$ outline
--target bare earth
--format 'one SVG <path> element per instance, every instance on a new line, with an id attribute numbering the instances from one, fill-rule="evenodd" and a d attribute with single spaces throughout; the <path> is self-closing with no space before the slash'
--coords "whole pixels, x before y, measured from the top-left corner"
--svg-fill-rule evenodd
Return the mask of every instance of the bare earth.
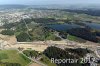
<path id="1" fill-rule="evenodd" d="M 17 42 L 16 37 L 14 36 L 5 36 L 0 34 L 0 38 L 2 38 L 2 40 L 7 41 L 8 45 L 3 46 L 6 48 L 20 48 L 18 47 L 22 48 L 26 50 L 26 49 L 30 48 L 34 50 L 42 52 L 43 51 L 49 46 L 55 45 L 61 48 L 68 47 L 72 47 L 73 48 L 78 47 L 89 48 L 93 50 L 94 49 L 98 46 L 100 46 L 100 44 L 93 43 L 93 42 L 79 43 L 71 41 L 66 40 L 68 41 L 64 40 L 60 41 L 45 41 L 47 42 L 41 41 L 27 42 Z M 63 45 L 64 45 L 64 46 L 63 47 Z"/>
<path id="2" fill-rule="evenodd" d="M 100 44 L 87 41 L 86 43 L 79 43 L 72 41 L 67 40 L 57 41 L 50 41 L 52 40 L 46 41 L 40 41 L 26 42 L 17 42 L 16 37 L 14 36 L 9 36 L 1 35 L 0 33 L 0 38 L 1 42 L 2 46 L 1 44 L 2 48 L 1 46 L 0 48 L 7 49 L 12 49 L 23 48 L 23 50 L 30 49 L 37 51 L 42 52 L 46 49 L 47 49 L 47 47 L 51 46 L 55 46 L 63 49 L 66 48 L 88 48 L 92 50 L 93 51 L 97 51 L 97 46 L 100 46 Z"/>

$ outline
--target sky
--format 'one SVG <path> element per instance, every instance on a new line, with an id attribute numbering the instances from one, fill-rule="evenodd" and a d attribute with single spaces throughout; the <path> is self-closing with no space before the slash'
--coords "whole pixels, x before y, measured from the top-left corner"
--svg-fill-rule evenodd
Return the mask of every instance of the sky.
<path id="1" fill-rule="evenodd" d="M 65 4 L 63 5 L 70 4 L 100 4 L 100 0 L 0 0 L 0 5 L 7 4 L 17 4 L 30 5 L 41 5 L 54 4 L 58 4 L 62 5 Z"/>

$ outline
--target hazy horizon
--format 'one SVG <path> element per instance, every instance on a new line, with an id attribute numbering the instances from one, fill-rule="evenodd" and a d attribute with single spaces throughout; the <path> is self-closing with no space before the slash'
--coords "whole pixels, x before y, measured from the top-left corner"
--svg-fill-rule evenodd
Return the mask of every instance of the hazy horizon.
<path id="1" fill-rule="evenodd" d="M 13 4 L 14 6 L 14 4 L 27 5 L 50 5 L 54 4 L 61 5 L 70 5 L 81 4 L 85 5 L 88 4 L 99 5 L 100 4 L 100 0 L 91 0 L 93 1 L 89 0 L 69 0 L 71 1 L 67 0 L 0 0 L 0 5 L 7 5 L 5 4 L 9 5 L 7 4 Z"/>

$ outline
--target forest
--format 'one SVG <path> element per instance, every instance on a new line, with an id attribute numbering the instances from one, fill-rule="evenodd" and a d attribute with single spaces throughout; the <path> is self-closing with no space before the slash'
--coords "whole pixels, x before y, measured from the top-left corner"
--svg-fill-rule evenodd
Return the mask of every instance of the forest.
<path id="1" fill-rule="evenodd" d="M 61 63 L 56 65 L 59 66 L 89 66 L 89 63 L 79 63 L 81 62 L 80 58 L 83 58 L 87 53 L 91 53 L 93 52 L 87 49 L 78 48 L 74 49 L 66 48 L 65 50 L 52 46 L 53 47 L 49 47 L 43 52 L 49 59 L 53 58 L 58 59 L 70 59 L 68 58 L 73 59 L 79 59 L 78 63 Z"/>

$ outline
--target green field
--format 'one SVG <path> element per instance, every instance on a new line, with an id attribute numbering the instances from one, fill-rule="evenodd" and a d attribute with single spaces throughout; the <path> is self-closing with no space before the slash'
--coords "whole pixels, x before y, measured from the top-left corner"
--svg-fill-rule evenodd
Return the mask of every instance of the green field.
<path id="1" fill-rule="evenodd" d="M 72 35 L 68 35 L 67 38 L 68 40 L 75 41 L 81 43 L 86 43 L 86 40 L 83 39 Z"/>
<path id="2" fill-rule="evenodd" d="M 30 60 L 21 54 L 17 52 L 19 51 L 13 50 L 0 50 L 0 61 L 3 62 L 14 63 L 18 63 L 22 65 L 20 66 L 28 66 L 26 65 L 30 63 Z"/>
<path id="3" fill-rule="evenodd" d="M 45 64 L 49 66 L 56 66 L 56 64 L 55 63 L 51 63 L 51 60 L 47 57 L 44 55 L 43 55 L 41 60 L 40 61 Z"/>

